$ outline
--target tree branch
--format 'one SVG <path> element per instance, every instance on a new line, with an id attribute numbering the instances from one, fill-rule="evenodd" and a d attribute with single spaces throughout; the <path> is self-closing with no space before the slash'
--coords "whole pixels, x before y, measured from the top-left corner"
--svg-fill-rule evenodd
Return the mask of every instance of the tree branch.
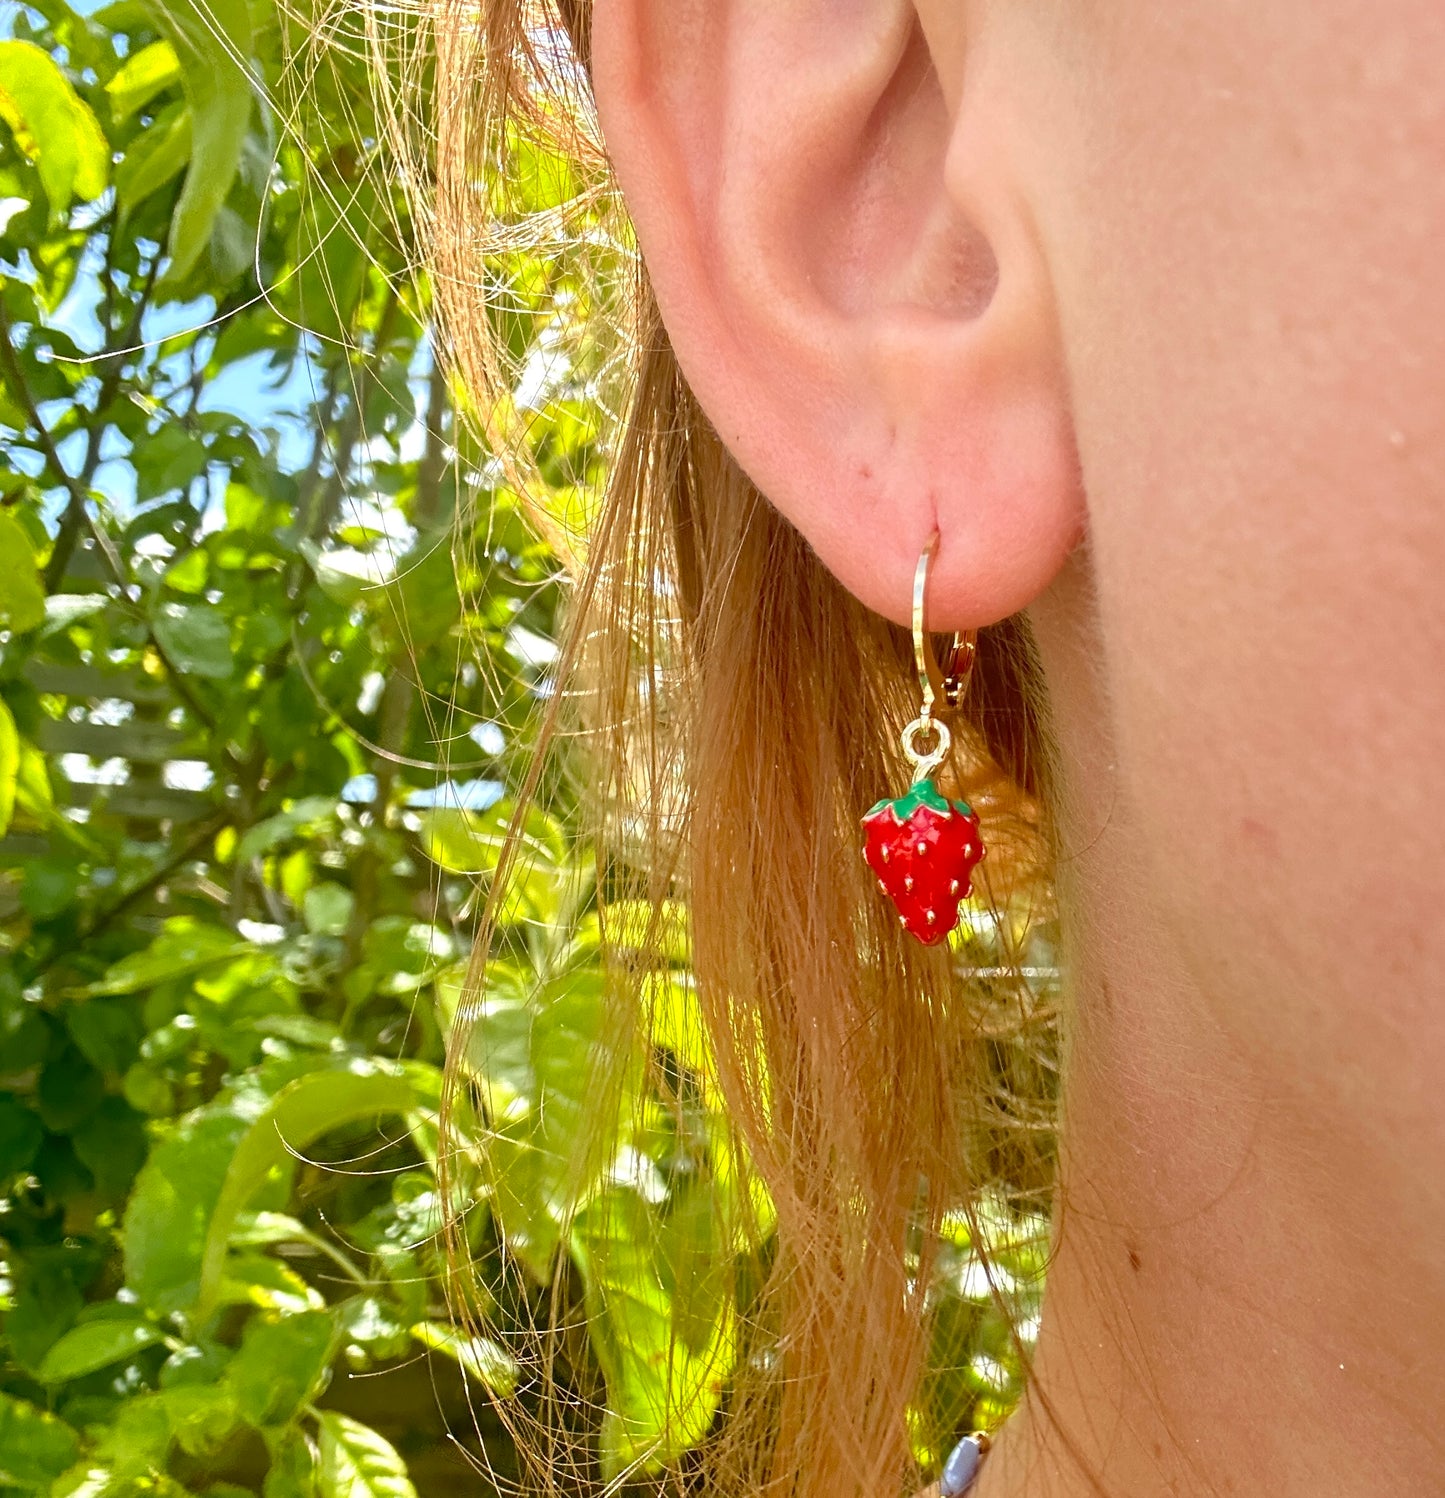
<path id="1" fill-rule="evenodd" d="M 4 304 L 0 300 L 0 378 L 36 433 L 36 444 L 56 482 L 67 491 L 68 501 L 44 579 L 47 594 L 54 591 L 64 573 L 80 530 L 85 528 L 101 544 L 86 508 L 86 488 L 64 465 L 53 437 L 41 416 L 14 348 L 13 327 Z M 118 558 L 112 558 L 103 544 L 102 549 L 118 568 Z"/>
<path id="2" fill-rule="evenodd" d="M 76 942 L 87 940 L 106 927 L 173 874 L 194 855 L 229 822 L 229 815 L 222 813 L 207 819 L 179 847 L 174 849 L 138 882 L 105 909 L 95 913 L 91 919 L 77 927 Z"/>

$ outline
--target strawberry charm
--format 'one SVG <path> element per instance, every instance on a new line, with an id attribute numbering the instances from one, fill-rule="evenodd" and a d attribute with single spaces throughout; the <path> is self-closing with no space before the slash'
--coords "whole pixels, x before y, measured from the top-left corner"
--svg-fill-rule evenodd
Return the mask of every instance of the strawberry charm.
<path id="1" fill-rule="evenodd" d="M 966 802 L 947 799 L 927 777 L 918 779 L 903 798 L 880 800 L 862 820 L 865 836 L 864 859 L 895 906 L 902 927 L 928 946 L 944 941 L 958 924 L 960 902 L 970 894 L 972 871 L 985 854 L 977 815 Z"/>
<path id="2" fill-rule="evenodd" d="M 941 944 L 959 924 L 960 902 L 970 894 L 972 872 L 985 853 L 977 815 L 966 802 L 949 800 L 937 789 L 932 775 L 950 754 L 951 730 L 936 714 L 959 708 L 976 660 L 977 631 L 956 632 L 944 663 L 935 655 L 926 616 L 928 576 L 942 538 L 936 529 L 925 546 L 915 570 L 912 605 L 912 637 L 921 697 L 920 714 L 903 730 L 900 747 L 913 769 L 913 783 L 906 796 L 879 801 L 861 821 L 865 833 L 864 860 L 895 907 L 902 927 L 927 946 Z"/>

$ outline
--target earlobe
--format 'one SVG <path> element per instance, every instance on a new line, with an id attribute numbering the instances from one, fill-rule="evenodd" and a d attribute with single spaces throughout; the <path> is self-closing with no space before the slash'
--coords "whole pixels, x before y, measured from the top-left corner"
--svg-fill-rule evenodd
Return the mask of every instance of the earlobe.
<path id="1" fill-rule="evenodd" d="M 1003 111 L 988 108 L 1001 81 L 934 52 L 910 0 L 863 0 L 844 8 L 814 0 L 773 7 L 744 0 L 596 0 L 592 41 L 593 78 L 600 120 L 675 351 L 701 405 L 750 478 L 796 526 L 842 582 L 874 610 L 905 623 L 916 558 L 936 525 L 942 536 L 931 595 L 939 628 L 979 627 L 1024 607 L 1047 586 L 1081 533 L 1083 513 L 1046 264 L 1009 171 Z M 946 103 L 940 76 L 965 79 L 955 104 Z"/>

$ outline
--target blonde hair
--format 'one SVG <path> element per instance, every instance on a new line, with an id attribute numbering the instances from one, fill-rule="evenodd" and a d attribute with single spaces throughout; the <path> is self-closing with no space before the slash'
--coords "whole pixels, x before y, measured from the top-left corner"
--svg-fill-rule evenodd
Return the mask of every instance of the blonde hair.
<path id="1" fill-rule="evenodd" d="M 669 941 L 667 913 L 686 906 L 698 1018 L 729 1121 L 742 1231 L 771 1232 L 765 1275 L 738 1318 L 724 1406 L 696 1452 L 654 1480 L 718 1494 L 904 1492 L 919 1478 L 908 1415 L 929 1355 L 928 1275 L 944 1228 L 989 1189 L 1042 1203 L 1052 1182 L 1051 1013 L 1021 977 L 968 981 L 955 952 L 922 949 L 900 931 L 858 855 L 860 815 L 906 779 L 896 742 L 918 699 L 907 634 L 859 606 L 741 472 L 698 407 L 675 360 L 608 173 L 585 82 L 590 0 L 430 0 L 430 111 L 412 94 L 385 101 L 416 193 L 443 353 L 515 488 L 534 493 L 514 360 L 500 335 L 494 258 L 544 243 L 562 261 L 573 321 L 587 323 L 593 388 L 618 410 L 605 493 L 580 538 L 545 506 L 534 512 L 573 577 L 566 633 L 543 736 L 584 756 L 597 844 L 602 931 L 619 900 L 659 913 L 606 964 L 616 1032 L 647 1025 L 645 975 Z M 985 630 L 946 788 L 980 808 L 990 852 L 981 883 L 1007 958 L 1043 898 L 1049 848 L 1046 739 L 1038 672 L 1026 622 L 1014 618 Z M 540 1335 L 523 1363 L 540 1394 L 501 1412 L 514 1421 L 528 1491 L 576 1491 L 585 1462 L 567 1443 L 554 1344 Z M 509 167 L 524 150 L 564 165 L 568 179 L 548 202 L 510 198 Z M 472 1149 L 466 1106 L 467 1016 L 454 1035 L 446 1121 L 456 1151 Z M 480 990 L 525 811 L 519 811 L 509 852 L 493 881 L 471 973 Z M 474 1318 L 486 1319 L 463 1282 L 457 1300 Z"/>

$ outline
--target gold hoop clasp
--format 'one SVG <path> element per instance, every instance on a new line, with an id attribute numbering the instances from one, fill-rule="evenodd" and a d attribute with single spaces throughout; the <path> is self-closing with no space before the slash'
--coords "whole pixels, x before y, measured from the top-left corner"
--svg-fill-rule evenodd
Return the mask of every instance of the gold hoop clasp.
<path id="1" fill-rule="evenodd" d="M 940 541 L 940 533 L 935 528 L 919 559 L 914 578 L 912 621 L 914 652 L 922 696 L 921 720 L 926 726 L 937 711 L 957 709 L 964 695 L 975 663 L 977 633 L 974 629 L 956 633 L 945 660 L 940 662 L 933 649 L 927 625 L 927 588 L 930 569 Z"/>

